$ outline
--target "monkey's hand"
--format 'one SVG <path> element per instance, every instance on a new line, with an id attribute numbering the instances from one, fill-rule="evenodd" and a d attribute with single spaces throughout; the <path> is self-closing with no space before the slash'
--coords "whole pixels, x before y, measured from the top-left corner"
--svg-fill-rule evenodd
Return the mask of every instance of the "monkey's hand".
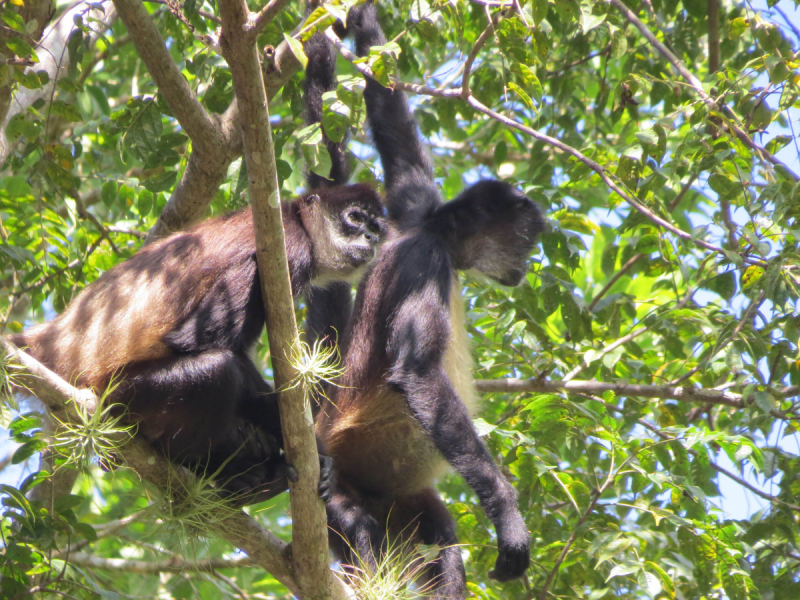
<path id="1" fill-rule="evenodd" d="M 336 476 L 332 458 L 326 455 L 319 454 L 320 466 L 320 477 L 318 487 L 318 493 L 321 499 L 326 503 L 329 501 L 333 494 L 336 482 Z"/>
<path id="2" fill-rule="evenodd" d="M 530 563 L 530 535 L 521 516 L 517 514 L 512 522 L 498 529 L 498 557 L 495 564 L 495 568 L 489 572 L 489 578 L 504 582 L 523 576 Z"/>

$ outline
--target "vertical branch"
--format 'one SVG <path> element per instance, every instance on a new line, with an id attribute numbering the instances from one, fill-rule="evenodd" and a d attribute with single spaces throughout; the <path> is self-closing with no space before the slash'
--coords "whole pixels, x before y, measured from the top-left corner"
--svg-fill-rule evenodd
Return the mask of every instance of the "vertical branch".
<path id="1" fill-rule="evenodd" d="M 291 388 L 287 385 L 295 378 L 296 372 L 289 359 L 299 342 L 292 298 L 281 213 L 279 191 L 266 94 L 254 36 L 247 35 L 248 20 L 252 18 L 244 0 L 222 0 L 219 5 L 223 23 L 221 41 L 223 54 L 230 67 L 241 118 L 244 149 L 253 208 L 257 255 L 262 292 L 265 304 L 268 333 L 277 388 L 283 390 L 280 395 L 280 409 L 287 461 L 297 471 L 297 480 L 290 483 L 293 524 L 292 554 L 294 570 L 304 597 L 322 600 L 333 597 L 340 589 L 328 566 L 327 522 L 323 503 L 318 497 L 319 462 L 312 419 L 306 417 L 304 390 L 301 385 Z"/>

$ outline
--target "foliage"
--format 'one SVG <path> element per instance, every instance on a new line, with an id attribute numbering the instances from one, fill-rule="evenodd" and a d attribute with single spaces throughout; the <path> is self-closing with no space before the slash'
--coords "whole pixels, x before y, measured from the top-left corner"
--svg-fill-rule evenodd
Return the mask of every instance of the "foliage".
<path id="1" fill-rule="evenodd" d="M 654 0 L 628 6 L 714 99 L 709 104 L 612 1 L 575 0 L 494 2 L 458 0 L 386 0 L 380 13 L 391 42 L 368 62 L 379 78 L 427 86 L 410 97 L 422 134 L 431 144 L 438 183 L 448 199 L 479 177 L 501 177 L 519 186 L 547 212 L 551 223 L 524 286 L 511 290 L 466 276 L 464 285 L 479 380 L 532 379 L 530 390 L 487 395 L 477 426 L 514 483 L 534 541 L 528 580 L 499 584 L 486 577 L 496 556 L 494 533 L 475 496 L 457 476 L 448 476 L 438 485 L 457 521 L 471 590 L 476 598 L 518 600 L 550 595 L 566 598 L 794 599 L 800 596 L 798 412 L 798 289 L 800 285 L 798 143 L 793 127 L 800 107 L 799 31 L 781 15 L 793 10 L 786 0 L 769 10 L 724 0 L 719 11 L 719 32 L 710 29 L 706 1 Z M 69 68 L 59 76 L 53 101 L 39 101 L 10 120 L 5 132 L 13 144 L 0 176 L 0 322 L 7 333 L 60 312 L 76 292 L 137 250 L 184 172 L 193 148 L 140 59 L 120 21 L 102 33 L 88 16 L 77 19 L 68 47 Z M 9 404 L 0 413 L 13 438 L 2 481 L 0 597 L 12 598 L 37 585 L 77 597 L 126 596 L 215 598 L 248 594 L 284 598 L 287 592 L 265 571 L 243 564 L 229 543 L 207 538 L 186 549 L 181 533 L 139 513 L 151 503 L 151 492 L 126 471 L 87 470 L 73 492 L 51 509 L 23 497 L 39 476 L 18 485 L 19 464 L 35 470 L 35 455 L 44 445 L 37 418 Z M 210 1 L 186 1 L 179 20 L 163 3 L 147 5 L 183 75 L 207 110 L 222 114 L 232 99 L 231 75 L 222 57 L 200 37 L 215 34 L 218 5 Z M 302 77 L 297 75 L 270 104 L 281 189 L 286 198 L 301 190 L 305 166 L 324 173 L 327 163 L 320 129 L 303 123 Z M 380 180 L 380 170 L 363 129 L 362 77 L 341 57 L 339 90 L 325 95 L 324 131 L 337 140 L 350 125 L 356 181 Z M 209 209 L 213 215 L 246 204 L 247 173 L 236 159 Z M 259 44 L 276 46 L 304 20 L 297 2 L 279 13 L 260 35 Z M 251 510 L 266 527 L 289 539 L 286 495 Z M 4 65 L 22 90 L 47 84 L 35 71 Z M 542 386 L 542 381 L 599 382 L 573 394 Z M 720 72 L 709 73 L 709 37 L 719 39 Z M 460 96 L 464 65 L 469 62 L 470 96 L 493 114 Z M 35 46 L 4 42 L 20 59 L 35 56 Z M 8 4 L 3 19 L 12 30 L 26 30 Z M 565 151 L 523 129 L 548 135 L 570 147 Z M 308 21 L 326 25 L 324 8 Z M 493 25 L 468 61 L 491 16 Z M 703 389 L 708 395 L 686 393 L 675 386 Z M 154 565 L 149 571 L 132 569 L 142 561 Z M 744 495 L 760 502 L 746 511 Z M 628 198 L 609 190 L 610 179 Z"/>

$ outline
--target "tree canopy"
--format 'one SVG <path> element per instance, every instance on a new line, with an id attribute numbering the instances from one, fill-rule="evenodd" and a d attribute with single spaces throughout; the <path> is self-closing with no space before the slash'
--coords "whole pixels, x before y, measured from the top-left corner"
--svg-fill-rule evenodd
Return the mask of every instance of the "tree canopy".
<path id="1" fill-rule="evenodd" d="M 479 599 L 794 599 L 800 597 L 800 437 L 800 333 L 800 148 L 795 131 L 800 97 L 800 23 L 790 2 L 769 0 L 768 6 L 717 0 L 385 0 L 378 4 L 389 43 L 362 62 L 339 46 L 339 89 L 325 96 L 324 131 L 336 141 L 349 131 L 355 180 L 380 184 L 381 170 L 364 127 L 363 71 L 408 94 L 446 199 L 480 178 L 499 177 L 519 187 L 545 211 L 550 222 L 523 286 L 512 290 L 466 275 L 463 286 L 478 386 L 484 400 L 476 426 L 515 487 L 532 536 L 532 564 L 526 579 L 499 585 L 487 577 L 496 557 L 495 534 L 471 490 L 454 474 L 437 485 L 457 523 L 471 592 Z M 59 7 L 43 36 L 51 5 L 41 0 L 11 0 L 0 7 L 0 106 L 5 138 L 0 154 L 0 334 L 14 332 L 59 313 L 76 293 L 147 240 L 248 203 L 248 176 L 241 131 L 251 106 L 234 100 L 235 76 L 225 59 L 226 0 L 104 1 Z M 250 547 L 278 548 L 293 535 L 288 494 L 249 510 L 253 519 L 193 509 L 200 492 L 181 479 L 166 491 L 132 468 L 113 468 L 121 426 L 85 411 L 79 432 L 42 416 L 29 401 L 6 394 L 0 412 L 9 436 L 0 474 L 2 500 L 0 598 L 27 596 L 203 598 L 287 597 L 291 571 L 265 570 L 269 561 Z M 329 162 L 319 126 L 306 126 L 303 115 L 301 43 L 345 14 L 349 1 L 334 0 L 307 15 L 300 3 L 275 0 L 263 5 L 249 1 L 248 34 L 261 53 L 281 198 L 301 192 L 306 168 L 326 174 Z M 50 476 L 39 468 L 39 451 L 64 450 L 47 468 L 80 473 L 74 488 L 49 504 L 26 494 Z M 272 377 L 266 334 L 256 352 L 267 376 Z M 2 380 L 19 376 L 16 361 L 0 362 Z M 413 598 L 413 588 L 382 598 Z"/>

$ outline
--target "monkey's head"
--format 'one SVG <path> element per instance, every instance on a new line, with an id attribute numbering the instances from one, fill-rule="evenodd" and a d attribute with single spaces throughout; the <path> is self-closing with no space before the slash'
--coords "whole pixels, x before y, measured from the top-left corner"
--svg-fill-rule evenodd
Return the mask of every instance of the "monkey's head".
<path id="1" fill-rule="evenodd" d="M 358 277 L 362 269 L 375 257 L 378 244 L 382 241 L 386 230 L 383 208 L 378 195 L 369 185 L 357 184 L 321 189 L 301 200 L 300 215 L 313 247 L 314 276 L 313 283 L 319 286 L 335 280 L 352 280 Z"/>
<path id="2" fill-rule="evenodd" d="M 536 205 L 520 191 L 505 182 L 494 180 L 483 180 L 464 190 L 456 199 L 443 205 L 437 212 L 438 226 L 450 231 L 448 237 L 451 241 L 451 254 L 456 269 L 463 270 L 475 269 L 503 285 L 515 286 L 521 283 L 527 272 L 527 263 L 538 236 L 545 228 L 545 220 Z"/>

